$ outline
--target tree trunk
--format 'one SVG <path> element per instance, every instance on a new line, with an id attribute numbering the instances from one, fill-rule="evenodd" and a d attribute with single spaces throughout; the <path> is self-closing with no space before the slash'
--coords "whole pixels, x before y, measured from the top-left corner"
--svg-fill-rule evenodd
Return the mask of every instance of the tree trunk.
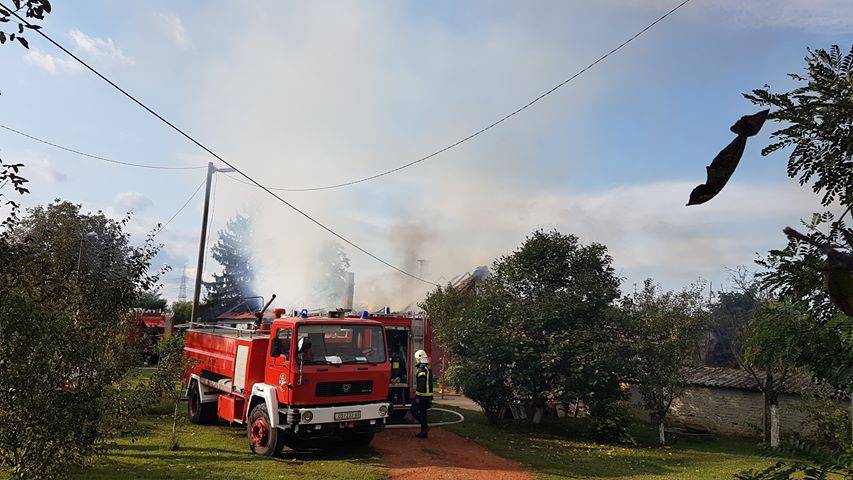
<path id="1" fill-rule="evenodd" d="M 534 410 L 532 421 L 533 424 L 540 424 L 543 416 L 544 410 L 545 409 L 541 406 L 537 405 Z"/>
<path id="2" fill-rule="evenodd" d="M 764 407 L 762 423 L 762 440 L 765 445 L 769 445 L 771 441 L 771 417 L 770 408 L 771 404 L 777 403 L 777 396 L 775 390 L 775 382 L 772 371 L 769 367 L 765 372 L 765 377 L 762 390 Z"/>
<path id="3" fill-rule="evenodd" d="M 179 400 L 177 397 L 174 401 L 175 405 L 173 413 L 173 422 L 171 435 L 170 442 L 170 450 L 175 451 L 179 450 L 179 444 L 177 436 L 177 427 L 179 411 L 178 412 Z"/>
<path id="4" fill-rule="evenodd" d="M 659 423 L 659 441 L 661 446 L 667 445 L 666 444 L 665 431 L 665 427 L 664 422 L 662 419 Z"/>
<path id="5" fill-rule="evenodd" d="M 778 402 L 774 402 L 769 406 L 770 414 L 770 446 L 774 448 L 778 448 L 780 441 L 780 430 L 778 410 Z"/>

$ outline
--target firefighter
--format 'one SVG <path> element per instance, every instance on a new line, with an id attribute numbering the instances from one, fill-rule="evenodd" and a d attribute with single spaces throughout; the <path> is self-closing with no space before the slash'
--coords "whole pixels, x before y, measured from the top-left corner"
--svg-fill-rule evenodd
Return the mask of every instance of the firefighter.
<path id="1" fill-rule="evenodd" d="M 421 428 L 420 432 L 414 436 L 418 438 L 428 438 L 428 432 L 429 428 L 427 418 L 427 411 L 431 406 L 433 395 L 433 382 L 432 373 L 430 368 L 428 355 L 422 350 L 418 350 L 415 354 L 415 361 L 417 365 L 416 382 L 416 395 L 411 408 L 412 416 L 419 421 Z"/>

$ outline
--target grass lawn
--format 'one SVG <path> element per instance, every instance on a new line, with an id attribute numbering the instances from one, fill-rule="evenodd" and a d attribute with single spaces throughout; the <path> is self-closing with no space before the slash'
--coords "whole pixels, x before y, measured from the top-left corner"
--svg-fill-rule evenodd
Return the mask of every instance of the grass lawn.
<path id="1" fill-rule="evenodd" d="M 527 422 L 509 422 L 490 426 L 482 413 L 461 409 L 467 420 L 461 424 L 444 427 L 485 447 L 497 455 L 520 462 L 543 479 L 574 478 L 587 478 L 606 479 L 612 478 L 653 479 L 732 479 L 735 473 L 747 469 L 765 468 L 779 459 L 768 456 L 755 440 L 727 438 L 704 442 L 681 443 L 665 448 L 656 447 L 657 430 L 646 425 L 634 425 L 632 432 L 639 446 L 606 445 L 583 439 L 584 423 L 575 419 L 543 419 L 543 425 L 534 426 Z"/>
<path id="2" fill-rule="evenodd" d="M 96 459 L 90 468 L 71 474 L 66 478 L 77 480 L 124 479 L 297 479 L 301 480 L 320 479 L 385 479 L 389 477 L 377 453 L 368 448 L 341 448 L 318 452 L 296 452 L 286 449 L 281 459 L 268 459 L 252 454 L 248 448 L 245 432 L 242 428 L 219 426 L 200 426 L 189 424 L 181 426 L 180 451 L 170 451 L 165 448 L 171 427 L 168 416 L 146 418 L 147 433 L 134 441 L 121 439 L 107 457 Z"/>

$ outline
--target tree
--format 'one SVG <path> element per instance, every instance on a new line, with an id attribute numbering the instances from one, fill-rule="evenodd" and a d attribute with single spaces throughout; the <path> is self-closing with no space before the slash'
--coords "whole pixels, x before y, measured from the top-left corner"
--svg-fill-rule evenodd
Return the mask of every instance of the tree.
<path id="1" fill-rule="evenodd" d="M 758 305 L 756 294 L 753 287 L 747 287 L 751 290 L 717 291 L 716 301 L 710 305 L 710 315 L 708 329 L 710 339 L 705 348 L 703 360 L 706 365 L 718 367 L 738 367 L 742 358 L 742 351 L 739 347 L 744 329 L 753 317 Z"/>
<path id="2" fill-rule="evenodd" d="M 173 324 L 176 325 L 185 324 L 191 321 L 191 316 L 192 302 L 188 301 L 174 301 L 171 307 L 173 314 Z"/>
<path id="3" fill-rule="evenodd" d="M 829 51 L 821 49 L 810 51 L 806 59 L 806 75 L 790 74 L 790 78 L 805 84 L 788 92 L 772 93 L 767 86 L 744 96 L 754 103 L 773 108 L 770 118 L 784 123 L 784 127 L 771 134 L 776 141 L 761 151 L 765 156 L 785 147 L 794 146 L 788 160 L 788 175 L 798 180 L 801 185 L 810 185 L 813 191 L 821 196 L 821 203 L 825 208 L 837 204 L 847 208 L 836 218 L 831 212 L 817 213 L 806 226 L 808 236 L 790 228 L 784 230 L 790 241 L 785 249 L 772 251 L 761 264 L 770 270 L 762 277 L 765 284 L 791 300 L 799 302 L 815 315 L 817 321 L 825 321 L 835 316 L 836 307 L 840 307 L 849 315 L 853 314 L 853 231 L 846 226 L 845 218 L 853 209 L 853 130 L 849 127 L 853 121 L 853 46 L 847 55 L 842 55 L 840 48 L 835 44 Z"/>
<path id="4" fill-rule="evenodd" d="M 617 280 L 604 246 L 598 244 L 582 245 L 577 237 L 556 232 L 536 231 L 514 252 L 495 261 L 491 278 L 483 281 L 475 294 L 453 292 L 451 288 L 437 288 L 423 304 L 431 314 L 438 314 L 436 331 L 448 348 L 452 365 L 447 376 L 483 408 L 487 415 L 495 415 L 511 399 L 532 406 L 535 411 L 532 421 L 539 422 L 546 400 L 554 398 L 568 402 L 583 400 L 587 405 L 608 404 L 619 398 L 618 319 L 613 310 L 613 301 L 619 296 Z"/>
<path id="5" fill-rule="evenodd" d="M 601 373 L 612 370 L 601 368 L 608 360 L 615 330 L 611 322 L 615 317 L 608 312 L 619 295 L 619 282 L 611 265 L 612 261 L 603 245 L 598 244 L 582 245 L 577 237 L 556 232 L 534 231 L 515 252 L 496 261 L 493 268 L 495 274 L 491 280 L 500 291 L 506 304 L 501 314 L 505 336 L 514 347 L 514 360 L 509 373 L 509 381 L 517 398 L 533 404 L 536 408 L 534 423 L 540 419 L 546 399 L 552 395 L 568 403 L 582 397 L 588 403 L 600 400 L 589 396 L 593 385 L 602 381 Z"/>
<path id="6" fill-rule="evenodd" d="M 431 291 L 419 305 L 429 317 L 433 333 L 433 340 L 446 351 L 450 351 L 463 333 L 461 329 L 467 326 L 463 320 L 467 313 L 467 309 L 473 306 L 475 299 L 475 292 L 461 291 L 448 284 L 446 287 L 437 286 L 435 290 Z"/>
<path id="7" fill-rule="evenodd" d="M 622 309 L 627 318 L 627 330 L 631 354 L 630 374 L 642 398 L 643 404 L 659 427 L 660 444 L 665 445 L 665 420 L 673 402 L 685 390 L 684 370 L 703 330 L 707 318 L 699 285 L 692 285 L 681 292 L 661 292 L 651 279 L 646 279 L 642 290 L 622 300 Z"/>
<path id="8" fill-rule="evenodd" d="M 332 240 L 327 240 L 323 245 L 318 255 L 315 284 L 315 295 L 322 306 L 335 307 L 342 306 L 347 293 L 348 285 L 348 270 L 350 266 L 350 261 L 342 245 Z"/>
<path id="9" fill-rule="evenodd" d="M 160 293 L 157 291 L 152 292 L 150 291 L 140 293 L 134 305 L 135 308 L 140 308 L 146 310 L 156 310 L 160 311 L 165 310 L 167 304 L 167 300 L 161 297 Z"/>
<path id="10" fill-rule="evenodd" d="M 172 418 L 172 427 L 168 446 L 171 451 L 179 450 L 180 446 L 178 428 L 183 417 L 179 409 L 185 390 L 183 380 L 193 366 L 192 359 L 184 355 L 184 337 L 176 335 L 169 335 L 158 342 L 157 351 L 160 360 L 151 380 L 154 391 L 173 405 Z"/>
<path id="11" fill-rule="evenodd" d="M 212 250 L 213 257 L 222 267 L 222 272 L 218 274 L 213 274 L 214 280 L 210 282 L 203 282 L 207 292 L 205 301 L 208 307 L 213 310 L 215 315 L 230 307 L 234 306 L 243 299 L 254 295 L 254 285 L 255 275 L 252 256 L 250 250 L 252 245 L 253 237 L 251 222 L 249 218 L 238 213 L 228 221 L 225 230 L 220 230 L 218 239 Z"/>
<path id="12" fill-rule="evenodd" d="M 449 367 L 445 374 L 445 381 L 461 390 L 463 394 L 479 405 L 490 422 L 496 421 L 502 409 L 506 407 L 513 398 L 512 387 L 509 382 L 509 369 L 514 361 L 514 349 L 511 341 L 506 338 L 504 327 L 501 321 L 506 303 L 502 291 L 493 284 L 488 283 L 477 295 L 471 304 L 464 310 L 451 334 L 443 336 L 448 346 L 448 352 L 451 358 Z M 453 288 L 449 286 L 444 290 L 445 294 Z M 437 296 L 433 295 L 431 300 L 437 300 Z"/>
<path id="13" fill-rule="evenodd" d="M 132 341 L 131 310 L 140 292 L 152 290 L 159 276 L 149 273 L 150 263 L 158 248 L 149 236 L 140 246 L 131 245 L 126 229 L 127 219 L 114 221 L 99 213 L 83 214 L 77 204 L 58 202 L 31 209 L 0 241 L 0 252 L 4 261 L 0 274 L 0 390 L 0 461 L 9 468 L 13 478 L 50 478 L 64 473 L 69 466 L 81 465 L 91 455 L 105 452 L 110 436 L 128 432 L 141 408 L 138 396 L 125 394 L 132 391 L 127 375 L 138 361 L 138 350 Z"/>

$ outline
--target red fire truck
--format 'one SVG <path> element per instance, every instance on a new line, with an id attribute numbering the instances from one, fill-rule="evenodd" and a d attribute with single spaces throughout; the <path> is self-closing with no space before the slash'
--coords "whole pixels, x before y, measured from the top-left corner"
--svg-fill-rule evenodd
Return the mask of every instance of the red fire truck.
<path id="1" fill-rule="evenodd" d="M 297 444 L 307 439 L 331 436 L 343 437 L 346 442 L 355 445 L 368 445 L 376 432 L 383 429 L 390 413 L 389 396 L 390 367 L 385 330 L 380 322 L 367 318 L 350 318 L 343 315 L 311 317 L 303 310 L 299 316 L 288 316 L 283 309 L 275 309 L 274 318 L 264 319 L 262 315 L 230 315 L 213 325 L 195 325 L 185 333 L 185 355 L 195 360 L 187 379 L 188 414 L 193 423 L 208 423 L 220 419 L 245 426 L 252 451 L 265 456 L 276 456 L 285 444 Z"/>

